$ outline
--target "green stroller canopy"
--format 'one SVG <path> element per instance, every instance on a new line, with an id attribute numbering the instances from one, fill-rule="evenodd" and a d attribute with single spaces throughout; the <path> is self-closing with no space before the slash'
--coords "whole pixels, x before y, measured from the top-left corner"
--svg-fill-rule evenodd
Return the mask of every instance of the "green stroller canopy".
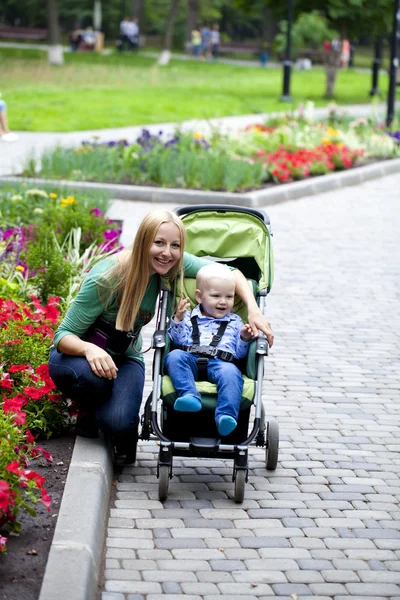
<path id="1" fill-rule="evenodd" d="M 212 211 L 202 211 L 190 213 L 182 217 L 187 233 L 187 243 L 185 247 L 186 251 L 200 257 L 208 256 L 222 259 L 253 258 L 257 264 L 261 273 L 258 283 L 258 289 L 271 288 L 273 281 L 273 253 L 269 230 L 266 224 L 252 214 L 243 212 L 235 212 L 233 207 L 232 212 L 228 210 L 223 212 Z"/>

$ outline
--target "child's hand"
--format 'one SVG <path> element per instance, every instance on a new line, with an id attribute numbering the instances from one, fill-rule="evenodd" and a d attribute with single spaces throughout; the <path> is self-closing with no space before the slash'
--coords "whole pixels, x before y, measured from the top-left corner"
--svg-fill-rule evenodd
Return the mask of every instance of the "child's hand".
<path id="1" fill-rule="evenodd" d="M 187 298 L 180 298 L 175 314 L 174 319 L 174 321 L 179 322 L 183 320 L 186 313 L 190 308 L 190 300 Z"/>
<path id="2" fill-rule="evenodd" d="M 249 324 L 245 324 L 242 328 L 240 333 L 240 337 L 245 341 L 250 341 L 253 337 L 253 332 L 251 327 Z"/>

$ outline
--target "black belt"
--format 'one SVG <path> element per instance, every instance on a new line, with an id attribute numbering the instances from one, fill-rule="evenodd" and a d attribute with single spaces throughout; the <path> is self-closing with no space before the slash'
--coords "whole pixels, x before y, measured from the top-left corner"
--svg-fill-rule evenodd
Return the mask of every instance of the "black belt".
<path id="1" fill-rule="evenodd" d="M 190 346 L 180 346 L 181 349 L 190 353 L 198 355 L 202 357 L 209 358 L 219 358 L 227 362 L 233 362 L 235 359 L 234 355 L 231 352 L 218 349 L 214 347 L 210 346 L 196 345 Z"/>

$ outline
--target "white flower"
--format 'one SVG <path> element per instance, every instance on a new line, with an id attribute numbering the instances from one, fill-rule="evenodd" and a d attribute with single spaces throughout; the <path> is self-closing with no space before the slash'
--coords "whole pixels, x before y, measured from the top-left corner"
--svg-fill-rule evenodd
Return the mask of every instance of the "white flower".
<path id="1" fill-rule="evenodd" d="M 26 196 L 48 198 L 48 194 L 43 190 L 37 189 L 30 189 L 25 192 Z"/>
<path id="2" fill-rule="evenodd" d="M 38 214 L 43 213 L 43 209 L 39 207 L 37 207 L 33 210 L 33 214 L 34 213 Z"/>
<path id="3" fill-rule="evenodd" d="M 16 195 L 11 196 L 10 200 L 14 202 L 20 201 L 24 198 L 20 195 L 18 194 L 14 194 Z"/>

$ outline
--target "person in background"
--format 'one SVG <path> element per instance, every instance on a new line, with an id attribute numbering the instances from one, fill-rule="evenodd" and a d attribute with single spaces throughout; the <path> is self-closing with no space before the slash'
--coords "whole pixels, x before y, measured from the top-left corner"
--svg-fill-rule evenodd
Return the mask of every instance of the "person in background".
<path id="1" fill-rule="evenodd" d="M 211 33 L 211 51 L 213 59 L 215 60 L 217 59 L 219 54 L 220 38 L 219 26 L 218 24 L 214 24 Z"/>
<path id="2" fill-rule="evenodd" d="M 129 32 L 130 22 L 129 17 L 124 17 L 120 23 L 119 30 L 119 39 L 117 45 L 120 52 L 124 51 L 126 45 L 130 46 L 129 35 L 128 37 Z"/>
<path id="3" fill-rule="evenodd" d="M 341 65 L 343 69 L 347 69 L 349 64 L 350 56 L 350 43 L 348 39 L 343 39 L 342 42 L 340 58 Z"/>
<path id="4" fill-rule="evenodd" d="M 202 54 L 205 58 L 210 59 L 211 57 L 211 31 L 208 25 L 206 23 L 201 30 L 202 44 L 201 50 Z"/>
<path id="5" fill-rule="evenodd" d="M 195 26 L 193 30 L 191 32 L 191 48 L 193 56 L 198 57 L 199 57 L 201 51 L 202 45 L 202 40 L 201 33 L 197 26 Z"/>
<path id="6" fill-rule="evenodd" d="M 129 21 L 127 25 L 127 36 L 129 41 L 130 47 L 133 50 L 137 50 L 139 46 L 139 27 L 138 22 L 136 17 L 132 17 Z"/>
<path id="7" fill-rule="evenodd" d="M 0 138 L 2 141 L 9 142 L 18 141 L 18 136 L 14 133 L 10 131 L 8 125 L 7 110 L 7 106 L 5 101 L 1 99 L 1 93 L 0 95 Z"/>

